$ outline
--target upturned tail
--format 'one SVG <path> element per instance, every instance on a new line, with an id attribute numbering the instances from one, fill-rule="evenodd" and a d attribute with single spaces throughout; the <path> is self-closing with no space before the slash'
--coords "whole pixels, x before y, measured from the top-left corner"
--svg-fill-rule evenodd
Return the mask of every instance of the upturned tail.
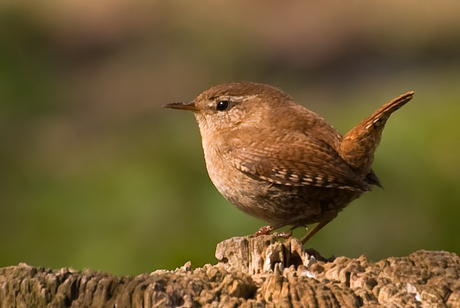
<path id="1" fill-rule="evenodd" d="M 373 161 L 374 153 L 381 139 L 381 135 L 386 122 L 392 113 L 400 108 L 413 98 L 414 92 L 411 91 L 396 98 L 384 105 L 373 113 L 372 115 L 362 121 L 355 127 L 348 132 L 342 139 L 339 148 L 339 153 L 343 159 L 351 165 L 357 168 L 365 174 L 371 173 L 371 166 Z"/>

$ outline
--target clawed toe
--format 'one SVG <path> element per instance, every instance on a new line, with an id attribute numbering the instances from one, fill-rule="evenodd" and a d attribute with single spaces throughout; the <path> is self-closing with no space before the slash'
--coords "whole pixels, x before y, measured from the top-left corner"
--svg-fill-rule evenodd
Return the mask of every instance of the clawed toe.
<path id="1" fill-rule="evenodd" d="M 263 226 L 265 227 L 261 227 L 254 235 L 254 237 L 257 237 L 263 235 L 269 235 L 275 228 L 271 226 Z"/>
<path id="2" fill-rule="evenodd" d="M 283 227 L 281 226 L 272 226 L 268 225 L 270 226 L 265 226 L 260 228 L 254 235 L 256 237 L 263 235 L 267 235 L 271 233 L 273 230 Z M 293 233 L 292 231 L 299 226 L 293 226 L 292 228 L 287 231 L 279 232 L 274 232 L 273 234 L 275 237 L 287 239 L 292 237 Z"/>
<path id="3" fill-rule="evenodd" d="M 276 232 L 272 234 L 275 236 L 275 237 L 287 239 L 292 237 L 292 230 L 288 230 L 290 231 L 284 231 L 280 233 Z"/>

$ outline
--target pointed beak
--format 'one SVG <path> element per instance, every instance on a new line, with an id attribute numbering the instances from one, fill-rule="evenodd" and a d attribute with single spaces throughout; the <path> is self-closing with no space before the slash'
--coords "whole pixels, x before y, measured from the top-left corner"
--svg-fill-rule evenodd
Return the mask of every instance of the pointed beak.
<path id="1" fill-rule="evenodd" d="M 184 110 L 188 110 L 193 112 L 197 112 L 199 110 L 197 109 L 194 102 L 185 103 L 181 102 L 177 102 L 175 103 L 171 103 L 161 106 L 164 108 L 177 109 Z"/>

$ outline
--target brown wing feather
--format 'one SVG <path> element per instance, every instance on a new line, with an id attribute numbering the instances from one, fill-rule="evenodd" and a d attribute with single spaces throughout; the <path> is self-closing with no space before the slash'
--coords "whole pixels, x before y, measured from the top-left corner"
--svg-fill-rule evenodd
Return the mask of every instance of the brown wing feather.
<path id="1" fill-rule="evenodd" d="M 304 186 L 309 185 L 313 186 L 357 190 L 370 190 L 369 185 L 355 173 L 352 169 L 338 154 L 331 146 L 320 140 L 315 140 L 304 135 L 302 142 L 289 143 L 277 142 L 276 147 L 270 146 L 270 142 L 258 141 L 258 145 L 253 143 L 249 146 L 245 147 L 243 142 L 234 140 L 234 146 L 231 146 L 223 155 L 235 168 L 251 176 L 277 184 L 293 186 Z"/>

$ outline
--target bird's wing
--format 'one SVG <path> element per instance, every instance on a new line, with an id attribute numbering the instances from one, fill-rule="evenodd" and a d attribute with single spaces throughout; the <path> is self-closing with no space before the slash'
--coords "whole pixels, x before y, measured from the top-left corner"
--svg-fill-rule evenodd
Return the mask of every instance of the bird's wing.
<path id="1" fill-rule="evenodd" d="M 223 154 L 224 158 L 228 161 L 237 169 L 250 176 L 276 184 L 292 186 L 312 186 L 356 190 L 370 190 L 369 185 L 357 174 L 352 169 L 340 156 L 333 147 L 321 140 L 317 140 L 310 137 L 304 137 L 301 143 L 297 142 L 288 142 L 278 140 L 275 144 L 268 142 L 260 141 L 248 143 L 240 140 L 234 140 L 230 142 L 230 146 Z"/>

